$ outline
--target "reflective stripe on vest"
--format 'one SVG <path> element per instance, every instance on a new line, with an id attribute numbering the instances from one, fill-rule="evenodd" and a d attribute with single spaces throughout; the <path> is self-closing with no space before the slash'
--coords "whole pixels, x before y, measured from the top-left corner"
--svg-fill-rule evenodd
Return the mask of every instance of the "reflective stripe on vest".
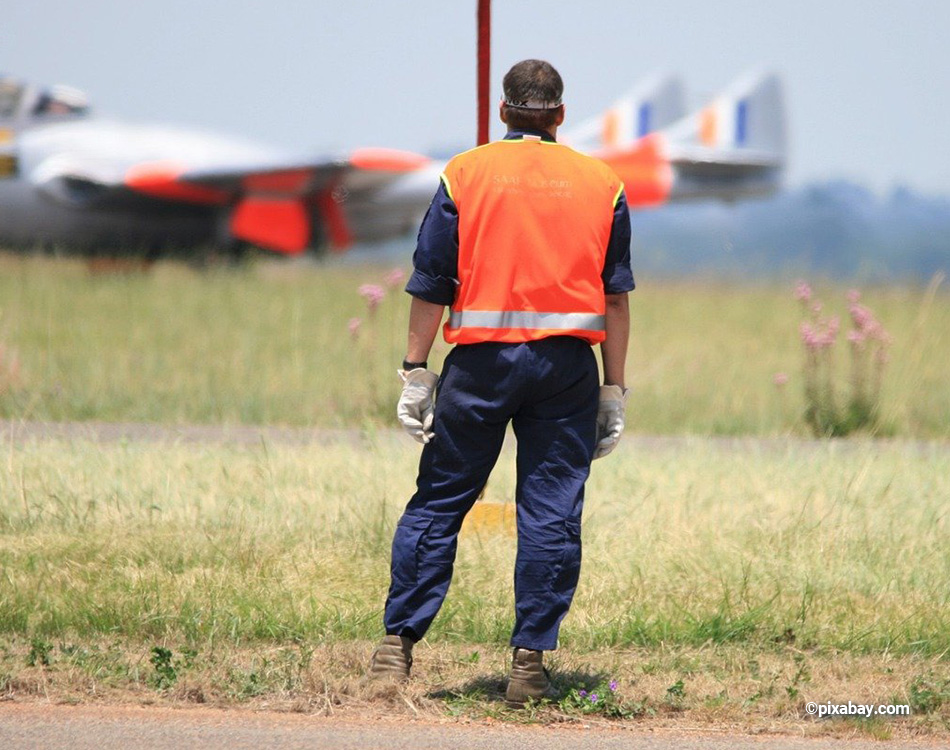
<path id="1" fill-rule="evenodd" d="M 522 311 L 461 311 L 451 310 L 448 325 L 449 329 L 470 328 L 501 329 L 562 330 L 589 331 L 596 332 L 605 331 L 605 316 L 591 313 L 553 313 Z"/>

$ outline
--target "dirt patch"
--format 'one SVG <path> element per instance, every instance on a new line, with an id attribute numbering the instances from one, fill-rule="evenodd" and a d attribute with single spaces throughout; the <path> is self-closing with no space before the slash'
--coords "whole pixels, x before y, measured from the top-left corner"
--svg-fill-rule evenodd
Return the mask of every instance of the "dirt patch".
<path id="1" fill-rule="evenodd" d="M 950 683 L 946 665 L 935 659 L 802 652 L 781 646 L 771 650 L 731 647 L 552 654 L 548 660 L 563 700 L 518 711 L 507 709 L 503 700 L 509 654 L 507 650 L 493 645 L 418 644 L 412 682 L 405 686 L 365 681 L 363 671 L 373 644 L 364 642 L 248 648 L 182 648 L 106 642 L 52 648 L 45 652 L 45 664 L 28 664 L 36 646 L 24 641 L 5 644 L 0 661 L 0 698 L 18 704 L 65 704 L 89 706 L 150 706 L 164 709 L 195 708 L 274 712 L 349 721 L 474 722 L 487 725 L 524 725 L 717 732 L 815 737 L 864 737 L 870 739 L 950 739 Z M 805 711 L 806 702 L 911 703 L 913 714 L 904 718 L 816 720 Z M 568 698 L 615 680 L 621 718 Z"/>

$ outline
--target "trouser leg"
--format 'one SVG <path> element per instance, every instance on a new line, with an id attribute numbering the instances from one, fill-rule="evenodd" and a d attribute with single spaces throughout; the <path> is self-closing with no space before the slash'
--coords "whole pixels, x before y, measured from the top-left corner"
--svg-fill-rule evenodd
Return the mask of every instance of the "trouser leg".
<path id="1" fill-rule="evenodd" d="M 542 379 L 536 391 L 538 397 L 523 404 L 513 421 L 518 447 L 517 465 L 518 483 L 516 495 L 517 507 L 518 549 L 515 570 L 516 619 L 511 641 L 511 646 L 539 650 L 556 649 L 560 623 L 568 611 L 578 582 L 581 560 L 581 519 L 585 483 L 589 473 L 595 438 L 599 379 L 595 359 L 587 344 L 580 347 L 563 346 L 543 358 Z"/>
<path id="2" fill-rule="evenodd" d="M 421 457 L 416 491 L 397 526 L 392 547 L 391 584 L 383 616 L 387 634 L 407 636 L 417 640 L 424 636 L 442 604 L 450 583 L 456 554 L 457 536 L 463 520 L 484 487 L 500 452 L 509 415 L 505 413 L 503 391 L 506 383 L 484 371 L 494 362 L 491 351 L 459 347 L 447 359 L 439 387 L 433 427 L 436 438 L 425 446 Z"/>

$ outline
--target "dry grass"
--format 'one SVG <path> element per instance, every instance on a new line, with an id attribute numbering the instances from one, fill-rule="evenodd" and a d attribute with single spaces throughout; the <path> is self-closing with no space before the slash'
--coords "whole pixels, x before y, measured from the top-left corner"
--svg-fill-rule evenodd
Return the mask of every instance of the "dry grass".
<path id="1" fill-rule="evenodd" d="M 418 446 L 377 427 L 390 422 L 407 305 L 391 294 L 371 322 L 355 289 L 382 276 L 382 269 L 260 267 L 204 274 L 161 263 L 148 274 L 92 275 L 79 264 L 0 257 L 0 414 L 20 418 L 358 426 L 362 439 L 298 445 L 234 445 L 10 439 L 0 449 L 0 694 L 70 700 L 199 702 L 327 713 L 369 712 L 514 718 L 499 705 L 512 607 L 513 538 L 495 530 L 511 510 L 486 508 L 464 533 L 450 597 L 420 652 L 418 681 L 405 690 L 367 688 L 359 682 L 370 644 L 379 634 L 393 525 L 413 486 Z M 950 696 L 950 519 L 950 456 L 945 443 L 859 441 L 816 443 L 686 440 L 625 442 L 612 457 L 594 465 L 585 513 L 583 575 L 574 608 L 565 623 L 556 665 L 563 690 L 615 676 L 633 716 L 655 725 L 713 722 L 751 729 L 896 735 L 947 731 Z M 796 304 L 785 287 L 641 282 L 634 307 L 630 430 L 651 433 L 804 434 L 795 376 L 799 360 Z M 950 301 L 907 287 L 867 290 L 865 297 L 895 336 L 892 369 L 885 388 L 885 423 L 898 435 L 946 438 L 950 433 Z M 911 720 L 846 723 L 809 721 L 800 712 L 803 700 L 861 701 L 915 703 Z M 506 452 L 486 492 L 487 502 L 513 502 L 513 454 Z M 563 705 L 520 713 L 517 720 L 577 721 Z M 776 389 L 771 378 L 779 369 L 793 375 L 785 390 Z M 365 317 L 358 339 L 350 340 L 346 321 Z M 827 287 L 825 301 L 843 290 Z"/>
<path id="2" fill-rule="evenodd" d="M 412 682 L 405 686 L 365 681 L 364 670 L 373 643 L 367 641 L 246 648 L 228 646 L 189 657 L 174 652 L 175 679 L 159 685 L 148 647 L 114 640 L 54 646 L 45 665 L 26 666 L 31 644 L 16 638 L 0 647 L 0 698 L 81 704 L 196 705 L 223 708 L 246 708 L 369 720 L 385 717 L 436 720 L 452 717 L 524 723 L 555 723 L 652 728 L 692 728 L 818 736 L 866 736 L 879 739 L 950 735 L 950 693 L 944 693 L 944 703 L 933 711 L 922 710 L 912 686 L 923 676 L 932 675 L 941 665 L 927 658 L 802 652 L 792 647 L 753 649 L 732 645 L 585 652 L 561 651 L 550 659 L 556 686 L 564 693 L 612 678 L 618 681 L 617 697 L 631 712 L 625 720 L 609 720 L 597 714 L 581 713 L 557 702 L 520 711 L 508 710 L 503 700 L 509 653 L 498 647 L 422 642 L 417 648 Z M 804 711 L 806 701 L 912 705 L 914 712 L 905 718 L 815 720 Z"/>
<path id="3" fill-rule="evenodd" d="M 367 433 L 362 443 L 244 446 L 36 442 L 7 445 L 0 486 L 0 632 L 51 639 L 113 636 L 187 644 L 319 642 L 376 637 L 387 578 L 390 541 L 395 520 L 412 490 L 418 446 L 400 435 Z M 629 442 L 593 469 L 585 511 L 583 576 L 574 608 L 562 631 L 562 644 L 585 652 L 612 647 L 793 642 L 798 648 L 942 656 L 950 650 L 950 549 L 945 499 L 950 495 L 950 455 L 944 447 L 897 443 L 725 444 L 696 439 L 669 443 Z M 501 644 L 508 639 L 512 598 L 510 575 L 514 554 L 513 538 L 472 527 L 460 544 L 455 584 L 431 635 L 441 641 Z M 512 502 L 513 453 L 506 451 L 486 491 L 487 501 Z"/>
<path id="4" fill-rule="evenodd" d="M 404 354 L 408 297 L 394 287 L 373 316 L 356 290 L 362 282 L 382 282 L 388 269 L 378 267 L 259 265 L 238 269 L 200 272 L 170 263 L 157 263 L 149 273 L 92 274 L 82 262 L 0 256 L 0 344 L 18 356 L 16 378 L 6 377 L 0 356 L 0 416 L 29 419 L 312 425 L 391 424 L 398 383 L 393 372 Z M 647 434 L 804 434 L 799 325 L 800 312 L 789 284 L 641 280 L 633 299 L 633 336 L 630 354 L 631 429 Z M 950 300 L 940 288 L 932 297 L 916 286 L 866 288 L 864 298 L 895 337 L 884 389 L 882 431 L 887 435 L 950 438 L 950 376 L 943 364 L 950 359 Z M 846 317 L 845 288 L 820 283 L 816 289 L 830 311 Z M 436 368 L 448 349 L 441 342 L 430 359 Z M 781 371 L 791 377 L 785 388 L 776 388 L 772 378 Z M 356 340 L 348 332 L 349 319 L 363 319 Z M 844 351 L 837 361 L 841 377 L 846 375 Z"/>

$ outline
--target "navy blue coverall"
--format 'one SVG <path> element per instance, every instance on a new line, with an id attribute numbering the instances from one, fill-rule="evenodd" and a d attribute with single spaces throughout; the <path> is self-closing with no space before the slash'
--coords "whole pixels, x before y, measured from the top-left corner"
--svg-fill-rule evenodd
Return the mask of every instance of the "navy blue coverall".
<path id="1" fill-rule="evenodd" d="M 517 480 L 516 493 L 518 548 L 514 573 L 516 614 L 511 646 L 539 650 L 555 650 L 560 623 L 570 607 L 579 576 L 581 557 L 581 519 L 584 491 L 594 449 L 600 378 L 592 348 L 586 340 L 570 336 L 554 336 L 524 343 L 484 343 L 457 345 L 447 356 L 438 385 L 433 426 L 435 438 L 423 447 L 416 490 L 398 524 L 392 547 L 391 584 L 384 614 L 386 633 L 422 639 L 441 606 L 450 584 L 461 523 L 485 485 L 498 457 L 509 420 L 517 438 Z M 434 304 L 452 305 L 457 285 L 458 211 L 441 182 L 422 224 L 413 259 L 414 271 L 405 288 L 408 293 Z M 635 288 L 630 265 L 630 218 L 624 195 L 617 202 L 602 276 L 605 294 L 621 294 Z M 510 131 L 505 138 L 520 138 L 529 133 L 553 141 L 549 134 L 538 131 Z"/>

